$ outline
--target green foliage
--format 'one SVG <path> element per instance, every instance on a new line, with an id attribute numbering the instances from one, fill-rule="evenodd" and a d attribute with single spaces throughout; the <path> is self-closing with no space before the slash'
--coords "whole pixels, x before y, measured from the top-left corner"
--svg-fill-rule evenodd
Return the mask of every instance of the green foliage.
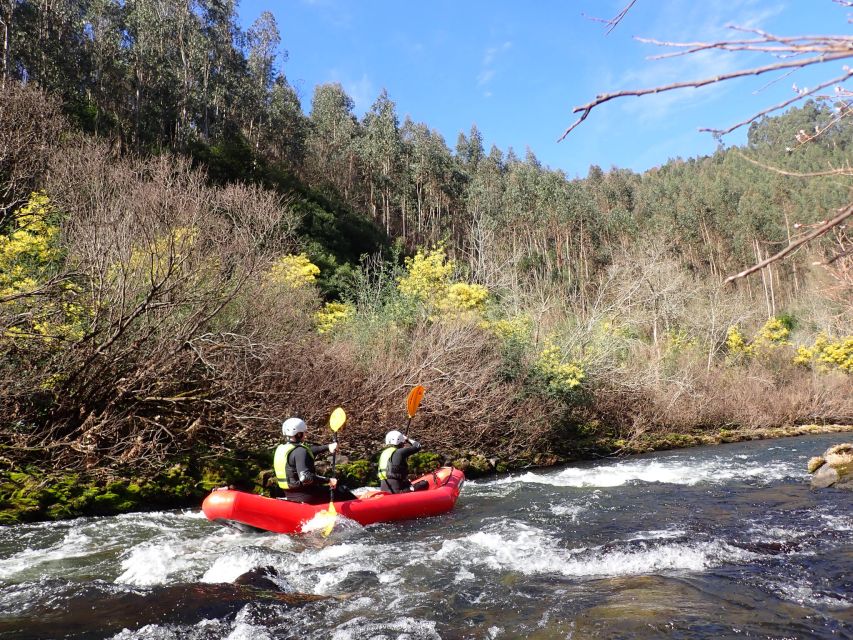
<path id="1" fill-rule="evenodd" d="M 376 478 L 376 465 L 367 460 L 355 460 L 351 462 L 337 465 L 336 470 L 336 476 L 343 485 L 352 488 L 375 485 L 379 482 Z"/>
<path id="2" fill-rule="evenodd" d="M 408 464 L 410 473 L 419 476 L 435 470 L 443 464 L 443 460 L 442 456 L 436 453 L 423 451 L 414 454 L 408 458 Z"/>

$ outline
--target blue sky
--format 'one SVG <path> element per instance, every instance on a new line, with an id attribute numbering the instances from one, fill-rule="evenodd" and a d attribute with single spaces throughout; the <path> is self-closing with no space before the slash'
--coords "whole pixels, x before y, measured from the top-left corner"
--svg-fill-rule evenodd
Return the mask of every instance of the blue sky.
<path id="1" fill-rule="evenodd" d="M 564 142 L 555 142 L 576 116 L 570 110 L 603 92 L 646 87 L 723 73 L 745 65 L 769 64 L 768 58 L 714 54 L 655 61 L 646 58 L 663 51 L 657 46 L 636 42 L 634 36 L 670 41 L 706 41 L 743 36 L 728 29 L 728 25 L 762 29 L 777 35 L 849 34 L 849 10 L 829 0 L 638 0 L 621 24 L 607 36 L 603 25 L 590 18 L 610 18 L 627 4 L 629 0 L 543 0 L 528 3 L 506 0 L 436 0 L 422 3 L 386 0 L 241 0 L 238 9 L 242 26 L 246 29 L 265 9 L 274 12 L 289 59 L 279 65 L 299 93 L 306 113 L 316 84 L 339 81 L 355 102 L 357 115 L 362 116 L 384 87 L 396 104 L 401 123 L 406 115 L 441 132 L 452 149 L 458 134 L 477 123 L 488 149 L 493 143 L 505 151 L 512 146 L 522 158 L 528 146 L 545 166 L 564 170 L 571 177 L 586 175 L 591 164 L 642 171 L 678 156 L 685 158 L 712 153 L 716 145 L 710 134 L 697 131 L 701 127 L 725 128 L 767 106 L 791 97 L 793 83 L 801 87 L 841 75 L 841 63 L 829 63 L 814 71 L 779 77 L 764 76 L 701 89 L 692 89 L 640 98 L 628 97 L 598 108 Z M 744 131 L 726 136 L 726 144 L 744 143 Z"/>

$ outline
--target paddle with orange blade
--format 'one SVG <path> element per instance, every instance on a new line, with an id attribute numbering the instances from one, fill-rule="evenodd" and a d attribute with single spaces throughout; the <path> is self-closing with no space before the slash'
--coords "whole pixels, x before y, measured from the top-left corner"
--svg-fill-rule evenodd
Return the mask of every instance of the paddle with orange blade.
<path id="1" fill-rule="evenodd" d="M 333 432 L 333 442 L 337 443 L 337 433 L 343 426 L 346 421 L 347 417 L 344 410 L 339 406 L 332 413 L 330 417 L 329 424 L 330 428 Z M 330 502 L 327 512 L 330 520 L 323 533 L 324 538 L 328 536 L 334 527 L 337 514 L 334 504 L 334 488 L 330 486 Z M 337 448 L 332 456 L 332 467 L 331 476 L 334 477 L 335 472 Z"/>
<path id="2" fill-rule="evenodd" d="M 424 396 L 425 391 L 425 387 L 421 385 L 416 385 L 409 393 L 407 399 L 407 411 L 408 419 L 405 434 L 407 436 L 411 422 Z"/>

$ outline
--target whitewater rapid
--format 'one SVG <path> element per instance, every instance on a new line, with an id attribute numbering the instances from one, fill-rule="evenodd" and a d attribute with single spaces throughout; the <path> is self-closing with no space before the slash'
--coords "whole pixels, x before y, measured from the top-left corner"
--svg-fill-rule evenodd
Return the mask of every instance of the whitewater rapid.
<path id="1" fill-rule="evenodd" d="M 453 513 L 425 520 L 365 527 L 343 521 L 326 540 L 318 532 L 297 536 L 240 533 L 207 522 L 196 508 L 0 528 L 0 610 L 24 617 L 37 601 L 52 597 L 73 597 L 75 586 L 93 581 L 115 592 L 151 593 L 167 585 L 229 583 L 253 568 L 274 567 L 282 592 L 335 596 L 333 600 L 292 611 L 248 605 L 231 619 L 200 620 L 191 625 L 159 624 L 117 631 L 114 638 L 275 638 L 298 619 L 308 638 L 505 638 L 582 633 L 584 638 L 624 631 L 624 637 L 656 637 L 654 632 L 672 624 L 673 613 L 663 613 L 673 601 L 682 601 L 680 629 L 694 629 L 694 637 L 718 637 L 736 628 L 767 636 L 782 632 L 792 611 L 811 619 L 813 637 L 853 637 L 853 527 L 853 507 L 839 495 L 808 490 L 804 462 L 834 439 L 825 436 L 690 450 L 526 472 L 491 480 L 469 481 Z M 589 612 L 625 605 L 627 593 L 648 603 L 650 627 L 603 623 Z M 713 617 L 723 616 L 725 627 L 702 626 Z M 766 611 L 758 615 L 752 610 L 759 599 Z M 626 609 L 622 618 L 630 620 L 634 609 Z"/>

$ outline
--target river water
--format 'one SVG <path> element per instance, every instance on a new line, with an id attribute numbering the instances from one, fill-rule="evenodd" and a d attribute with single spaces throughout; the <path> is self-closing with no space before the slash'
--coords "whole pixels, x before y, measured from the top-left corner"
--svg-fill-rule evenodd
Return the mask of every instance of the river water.
<path id="1" fill-rule="evenodd" d="M 805 470 L 808 458 L 850 438 L 850 434 L 831 434 L 683 450 L 587 463 L 467 483 L 454 511 L 442 517 L 365 527 L 341 521 L 327 541 L 317 533 L 297 536 L 240 533 L 207 522 L 198 510 L 147 513 L 0 528 L 0 638 L 317 639 L 684 638 L 853 638 L 853 494 L 839 490 L 810 491 Z M 215 606 L 229 597 L 216 590 L 250 569 L 270 566 L 280 572 L 276 582 L 285 591 L 336 596 L 298 606 L 267 600 L 240 601 L 229 609 Z"/>

